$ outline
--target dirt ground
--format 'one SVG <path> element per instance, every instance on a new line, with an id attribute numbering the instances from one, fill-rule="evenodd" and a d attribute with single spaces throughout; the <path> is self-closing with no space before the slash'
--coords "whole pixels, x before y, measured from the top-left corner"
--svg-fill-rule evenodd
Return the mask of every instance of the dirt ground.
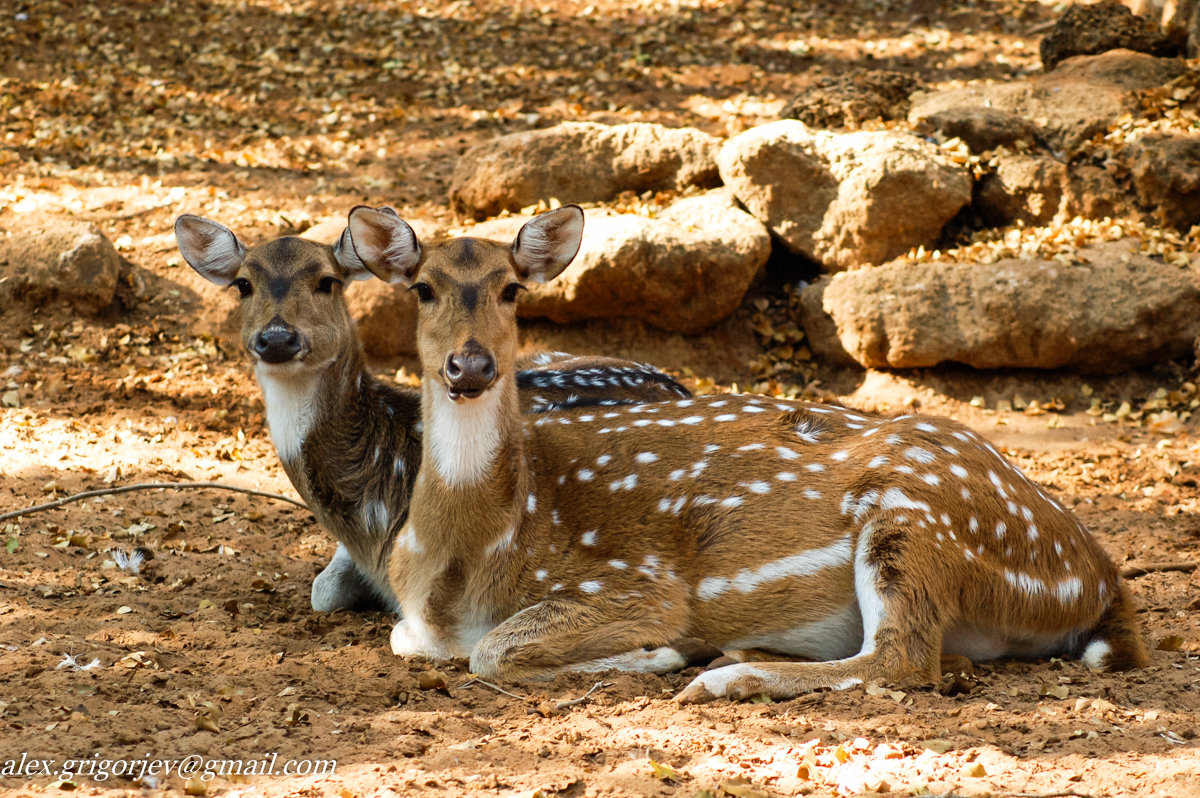
<path id="1" fill-rule="evenodd" d="M 615 674 L 496 685 L 470 681 L 463 665 L 397 661 L 386 651 L 389 616 L 310 611 L 307 591 L 335 546 L 304 509 L 272 499 L 214 490 L 125 492 L 0 523 L 0 787 L 6 794 L 377 795 L 891 795 L 1200 796 L 1200 572 L 1188 568 L 1200 558 L 1200 424 L 1194 364 L 1182 362 L 1115 377 L 946 370 L 905 374 L 830 372 L 812 363 L 797 372 L 806 393 L 888 412 L 913 407 L 962 419 L 987 436 L 1080 515 L 1123 567 L 1174 565 L 1130 578 L 1154 665 L 1135 674 L 1093 675 L 1076 662 L 993 663 L 947 677 L 941 689 L 878 685 L 778 702 L 677 707 L 670 699 L 697 671 L 657 677 Z M 723 136 L 765 120 L 819 78 L 863 65 L 909 71 L 930 85 L 1037 70 L 1037 39 L 1055 14 L 1051 2 L 614 2 L 281 2 L 9 2 L 0 16 L 0 226 L 45 215 L 96 221 L 130 261 L 116 308 L 91 318 L 58 306 L 1 308 L 0 514 L 84 490 L 152 481 L 213 481 L 294 496 L 265 432 L 261 398 L 235 342 L 197 334 L 197 319 L 235 303 L 203 288 L 174 252 L 171 223 L 179 212 L 206 214 L 254 241 L 341 215 L 356 203 L 391 204 L 408 217 L 451 228 L 445 181 L 461 149 L 483 138 L 574 118 L 690 124 Z M 764 308 L 777 309 L 790 264 L 778 264 L 733 318 L 702 337 L 660 336 L 630 322 L 568 328 L 528 324 L 527 343 L 651 359 L 704 392 L 757 383 Z M 161 772 L 165 762 L 196 769 L 191 779 Z M 389 376 L 413 363 L 378 363 Z M 145 554 L 138 572 L 117 565 Z"/>

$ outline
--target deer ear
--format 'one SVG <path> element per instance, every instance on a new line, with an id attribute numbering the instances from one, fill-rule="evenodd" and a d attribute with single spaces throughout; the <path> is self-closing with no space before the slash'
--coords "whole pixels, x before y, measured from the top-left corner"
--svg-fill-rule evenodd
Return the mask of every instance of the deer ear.
<path id="1" fill-rule="evenodd" d="M 342 236 L 349 239 L 350 249 L 358 261 L 374 275 L 390 283 L 411 284 L 421 265 L 422 249 L 412 228 L 390 208 L 372 208 L 359 205 L 350 212 L 347 232 Z"/>
<path id="2" fill-rule="evenodd" d="M 578 205 L 567 205 L 535 217 L 521 228 L 512 246 L 512 256 L 520 278 L 544 284 L 559 275 L 575 257 L 581 245 L 584 220 L 583 210 Z"/>
<path id="3" fill-rule="evenodd" d="M 246 253 L 246 249 L 233 232 L 224 226 L 199 216 L 186 214 L 178 217 L 174 225 L 179 251 L 194 270 L 213 283 L 223 286 L 231 284 Z"/>

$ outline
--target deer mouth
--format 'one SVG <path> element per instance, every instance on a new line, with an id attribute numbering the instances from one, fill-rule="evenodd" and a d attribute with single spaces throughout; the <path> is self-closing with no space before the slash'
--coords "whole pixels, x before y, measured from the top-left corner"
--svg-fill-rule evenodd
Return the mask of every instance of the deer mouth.
<path id="1" fill-rule="evenodd" d="M 450 399 L 456 403 L 460 403 L 466 400 L 472 400 L 477 398 L 483 394 L 484 389 L 480 388 L 448 388 L 447 393 Z"/>

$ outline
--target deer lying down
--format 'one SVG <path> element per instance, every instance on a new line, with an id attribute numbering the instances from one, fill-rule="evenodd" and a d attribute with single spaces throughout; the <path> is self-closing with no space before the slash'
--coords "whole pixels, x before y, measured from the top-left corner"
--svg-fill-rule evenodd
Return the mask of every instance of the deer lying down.
<path id="1" fill-rule="evenodd" d="M 422 386 L 423 458 L 413 491 L 412 510 L 397 540 L 388 576 L 404 612 L 390 636 L 393 653 L 438 658 L 469 656 L 471 671 L 490 678 L 515 678 L 572 670 L 669 671 L 685 664 L 673 641 L 695 637 L 727 650 L 760 649 L 817 662 L 742 662 L 700 674 L 679 696 L 684 702 L 766 695 L 783 699 L 816 688 L 843 688 L 872 680 L 936 680 L 942 652 L 982 659 L 1076 653 L 1092 668 L 1132 668 L 1146 662 L 1129 593 L 1112 563 L 1083 525 L 972 431 L 950 420 L 916 416 L 881 417 L 833 406 L 746 396 L 718 395 L 608 408 L 571 410 L 552 417 L 522 420 L 513 368 L 517 337 L 515 299 L 526 284 L 547 282 L 568 266 L 581 242 L 583 212 L 572 205 L 538 216 L 523 227 L 512 246 L 467 237 L 424 248 L 403 220 L 367 207 L 353 210 L 349 224 L 353 247 L 365 265 L 382 278 L 410 285 L 420 298 L 418 345 L 426 379 Z"/>
<path id="2" fill-rule="evenodd" d="M 287 475 L 319 521 L 339 542 L 333 559 L 312 584 L 311 605 L 319 611 L 375 605 L 394 610 L 399 607 L 386 579 L 392 541 L 408 514 L 409 498 L 421 457 L 419 395 L 373 378 L 365 367 L 362 352 L 342 292 L 344 282 L 371 276 L 343 241 L 333 248 L 298 238 L 282 238 L 248 250 L 229 229 L 200 217 L 184 215 L 174 225 L 181 254 L 198 273 L 216 284 L 237 286 L 242 298 L 242 336 L 264 396 L 268 426 Z M 658 370 L 615 358 L 579 357 L 556 353 L 538 355 L 515 377 L 523 404 L 536 411 L 688 396 L 688 391 Z"/>

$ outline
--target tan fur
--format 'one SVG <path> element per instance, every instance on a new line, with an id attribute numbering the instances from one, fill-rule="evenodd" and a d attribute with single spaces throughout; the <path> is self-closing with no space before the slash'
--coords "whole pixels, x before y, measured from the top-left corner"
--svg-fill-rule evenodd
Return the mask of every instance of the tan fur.
<path id="1" fill-rule="evenodd" d="M 408 522 L 393 553 L 390 577 L 406 616 L 392 632 L 395 654 L 470 657 L 472 671 L 490 677 L 520 677 L 571 669 L 670 670 L 684 659 L 670 654 L 673 640 L 694 637 L 728 649 L 755 649 L 818 662 L 743 662 L 703 673 L 680 696 L 685 702 L 761 694 L 784 698 L 815 688 L 840 688 L 876 679 L 930 681 L 938 678 L 942 653 L 981 659 L 1079 653 L 1097 667 L 1137 667 L 1147 660 L 1119 572 L 1087 530 L 1060 505 L 966 426 L 945 419 L 915 416 L 881 417 L 834 406 L 730 394 L 616 408 L 584 408 L 521 425 L 511 373 L 516 336 L 515 313 L 499 294 L 506 282 L 520 279 L 520 237 L 514 247 L 472 239 L 429 248 L 403 279 L 426 284 L 437 301 L 422 304 L 417 337 L 427 376 L 422 393 L 425 451 Z M 499 378 L 480 397 L 452 402 L 436 367 L 467 340 L 493 353 Z M 429 441 L 459 434 L 480 442 L 481 476 L 467 484 L 450 484 L 432 463 Z M 386 260 L 363 260 L 381 276 L 393 275 Z M 464 293 L 479 300 L 467 310 Z M 373 217 L 360 224 L 390 223 Z"/>

